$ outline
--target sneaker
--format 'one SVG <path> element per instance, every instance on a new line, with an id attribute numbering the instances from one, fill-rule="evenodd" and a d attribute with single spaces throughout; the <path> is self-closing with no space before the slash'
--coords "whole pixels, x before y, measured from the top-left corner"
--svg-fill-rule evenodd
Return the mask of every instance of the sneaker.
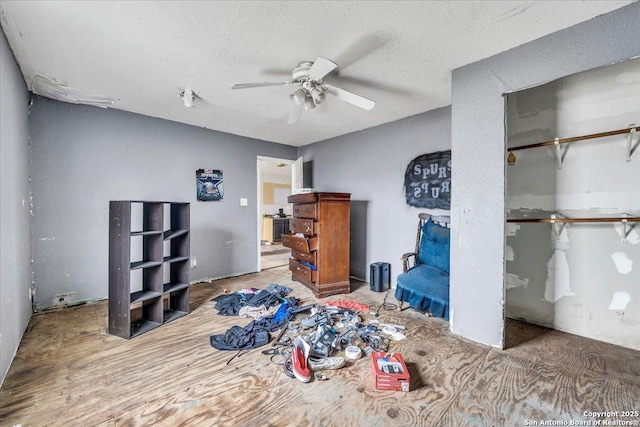
<path id="1" fill-rule="evenodd" d="M 309 318 L 305 319 L 301 322 L 304 327 L 309 328 L 314 327 L 318 325 L 323 324 L 331 325 L 332 323 L 330 315 L 326 313 L 318 313 L 310 316 Z"/>
<path id="2" fill-rule="evenodd" d="M 308 358 L 308 365 L 311 371 L 326 370 L 338 369 L 344 366 L 346 360 L 342 357 L 312 357 L 314 356 Z"/>
<path id="3" fill-rule="evenodd" d="M 292 348 L 292 369 L 296 378 L 301 381 L 306 383 L 310 381 L 311 377 L 311 372 L 308 367 L 307 361 L 310 345 L 300 337 L 297 337 Z"/>

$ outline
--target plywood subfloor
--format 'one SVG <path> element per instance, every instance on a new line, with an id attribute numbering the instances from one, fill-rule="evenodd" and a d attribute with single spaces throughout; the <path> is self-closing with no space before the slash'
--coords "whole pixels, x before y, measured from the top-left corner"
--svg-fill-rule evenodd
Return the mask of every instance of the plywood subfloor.
<path id="1" fill-rule="evenodd" d="M 406 325 L 408 340 L 392 346 L 392 350 L 403 354 L 411 374 L 411 392 L 375 391 L 368 359 L 360 359 L 337 371 L 325 371 L 329 380 L 304 383 L 289 378 L 257 348 L 227 363 L 233 353 L 212 349 L 208 336 L 222 332 L 236 324 L 245 325 L 249 320 L 217 315 L 210 300 L 226 289 L 231 292 L 246 287 L 265 288 L 270 282 L 292 287 L 303 305 L 317 301 L 305 287 L 291 281 L 286 268 L 275 268 L 259 273 L 192 286 L 191 314 L 129 341 L 107 334 L 107 301 L 34 315 L 0 392 L 0 425 L 45 426 L 471 426 L 522 426 L 528 421 L 566 421 L 591 420 L 583 412 L 640 410 L 640 352 L 517 322 L 508 322 L 511 349 L 500 351 L 450 334 L 447 322 L 412 311 L 380 311 L 379 320 Z M 372 293 L 366 283 L 353 282 L 353 293 L 325 299 L 347 299 L 373 305 L 381 303 L 385 293 Z M 396 302 L 390 293 L 387 301 Z"/>

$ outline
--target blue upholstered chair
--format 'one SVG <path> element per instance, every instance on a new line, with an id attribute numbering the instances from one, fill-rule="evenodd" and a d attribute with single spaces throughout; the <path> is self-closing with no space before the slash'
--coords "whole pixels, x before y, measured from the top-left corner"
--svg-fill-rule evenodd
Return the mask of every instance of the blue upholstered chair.
<path id="1" fill-rule="evenodd" d="M 434 217 L 422 212 L 419 216 L 419 220 L 415 252 L 406 253 L 402 256 L 403 266 L 403 273 L 398 276 L 395 297 L 400 303 L 400 310 L 405 301 L 413 308 L 431 315 L 441 317 L 448 320 L 449 316 L 449 278 L 450 244 L 450 230 L 448 226 L 451 218 L 447 216 Z M 413 258 L 413 266 L 409 265 Z"/>

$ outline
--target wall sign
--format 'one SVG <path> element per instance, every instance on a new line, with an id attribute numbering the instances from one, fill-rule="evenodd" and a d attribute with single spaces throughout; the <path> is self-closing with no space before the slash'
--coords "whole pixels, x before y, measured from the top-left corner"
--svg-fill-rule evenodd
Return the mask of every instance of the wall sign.
<path id="1" fill-rule="evenodd" d="M 410 162 L 405 173 L 404 188 L 406 203 L 411 206 L 423 208 L 450 210 L 451 172 L 451 150 L 448 150 L 421 155 L 417 157 Z"/>
<path id="2" fill-rule="evenodd" d="M 217 201 L 223 199 L 223 174 L 221 170 L 205 169 L 198 169 L 196 172 L 197 198 L 198 201 Z"/>

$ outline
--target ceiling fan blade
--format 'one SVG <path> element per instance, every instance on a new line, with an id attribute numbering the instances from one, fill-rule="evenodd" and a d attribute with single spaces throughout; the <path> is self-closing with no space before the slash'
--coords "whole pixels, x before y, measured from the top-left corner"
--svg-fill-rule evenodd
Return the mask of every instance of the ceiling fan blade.
<path id="1" fill-rule="evenodd" d="M 334 86 L 328 85 L 322 85 L 329 93 L 334 95 L 338 98 L 344 101 L 363 109 L 368 110 L 373 109 L 375 105 L 375 101 L 368 99 L 356 94 L 351 92 Z"/>
<path id="2" fill-rule="evenodd" d="M 293 105 L 289 116 L 288 123 L 289 124 L 293 124 L 297 122 L 299 120 L 302 113 L 304 109 L 304 103 L 300 102 L 295 102 L 294 100 Z"/>
<path id="3" fill-rule="evenodd" d="M 235 89 L 239 89 L 252 88 L 261 87 L 280 86 L 284 86 L 293 84 L 293 82 L 289 81 L 285 82 L 273 82 L 253 83 L 249 83 L 235 84 L 230 88 Z"/>
<path id="4" fill-rule="evenodd" d="M 314 80 L 319 80 L 325 77 L 329 73 L 337 67 L 337 64 L 330 60 L 323 57 L 318 57 L 309 70 L 309 76 Z"/>

